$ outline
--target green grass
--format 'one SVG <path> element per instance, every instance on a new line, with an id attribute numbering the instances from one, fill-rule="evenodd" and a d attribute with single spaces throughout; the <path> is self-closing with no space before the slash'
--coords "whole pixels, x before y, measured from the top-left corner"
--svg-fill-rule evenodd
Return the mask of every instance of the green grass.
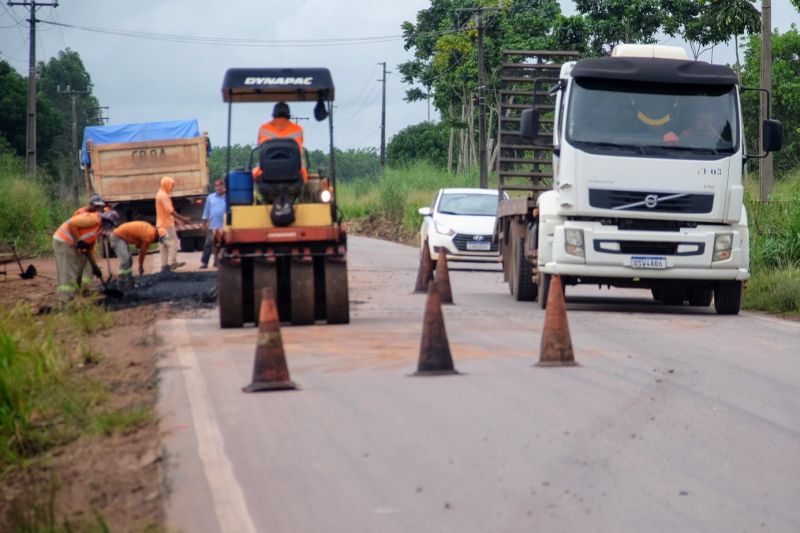
<path id="1" fill-rule="evenodd" d="M 153 420 L 154 415 L 152 409 L 148 406 L 138 406 L 140 407 L 118 409 L 102 413 L 95 418 L 95 430 L 100 433 L 107 436 L 115 434 L 128 434 L 147 424 Z"/>
<path id="2" fill-rule="evenodd" d="M 107 415 L 103 407 L 110 397 L 105 386 L 86 377 L 82 369 L 87 359 L 88 335 L 110 324 L 111 318 L 109 313 L 90 302 L 77 301 L 61 312 L 40 316 L 34 315 L 29 305 L 21 304 L 8 311 L 0 312 L 0 473 L 10 466 L 20 464 L 54 447 L 68 442 L 95 430 L 97 421 Z M 110 427 L 127 425 L 114 422 Z"/>
<path id="3" fill-rule="evenodd" d="M 751 181 L 746 183 L 746 199 L 749 217 L 751 278 L 748 282 L 744 297 L 744 307 L 776 313 L 800 314 L 800 170 L 776 180 L 769 202 L 761 204 L 758 200 L 758 183 Z"/>
<path id="4" fill-rule="evenodd" d="M 407 232 L 415 232 L 419 230 L 421 218 L 417 211 L 420 207 L 429 206 L 439 188 L 448 187 L 478 187 L 478 177 L 476 173 L 452 175 L 424 161 L 400 168 L 387 168 L 377 180 L 358 179 L 346 183 L 338 184 L 337 198 L 346 220 L 358 219 L 372 215 L 379 215 L 391 222 L 402 226 Z"/>
<path id="5" fill-rule="evenodd" d="M 41 179 L 32 180 L 25 177 L 21 160 L 6 152 L 0 151 L 0 188 L 3 192 L 0 196 L 0 245 L 4 246 L 13 243 L 22 254 L 34 254 L 46 252 L 51 249 L 51 239 L 53 231 L 71 214 L 73 207 L 66 201 L 48 196 L 44 183 Z"/>

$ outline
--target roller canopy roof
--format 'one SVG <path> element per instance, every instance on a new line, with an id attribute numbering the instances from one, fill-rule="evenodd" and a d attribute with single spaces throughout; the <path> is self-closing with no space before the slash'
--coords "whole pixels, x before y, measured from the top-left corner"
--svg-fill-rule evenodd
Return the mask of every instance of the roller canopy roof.
<path id="1" fill-rule="evenodd" d="M 705 62 L 657 58 L 625 57 L 605 57 L 601 58 L 589 58 L 578 61 L 570 73 L 573 78 L 580 78 L 603 79 L 688 85 L 734 85 L 738 82 L 735 73 L 727 66 L 710 64 Z"/>
<path id="2" fill-rule="evenodd" d="M 333 100 L 334 94 L 334 87 L 329 70 L 325 68 L 233 68 L 226 71 L 222 87 L 223 102 L 313 101 L 317 101 L 320 97 L 324 100 Z"/>

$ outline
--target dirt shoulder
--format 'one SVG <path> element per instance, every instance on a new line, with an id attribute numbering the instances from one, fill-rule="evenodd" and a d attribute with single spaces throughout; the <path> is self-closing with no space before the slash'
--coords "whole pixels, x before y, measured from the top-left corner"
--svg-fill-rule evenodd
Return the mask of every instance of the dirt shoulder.
<path id="1" fill-rule="evenodd" d="M 23 524 L 30 530 L 48 530 L 68 522 L 73 530 L 98 530 L 97 525 L 105 523 L 110 531 L 138 531 L 163 527 L 165 491 L 161 469 L 164 458 L 158 424 L 155 414 L 158 395 L 157 359 L 154 332 L 157 320 L 188 313 L 197 308 L 214 306 L 203 293 L 215 285 L 215 271 L 201 271 L 188 265 L 185 272 L 156 275 L 158 256 L 149 256 L 147 262 L 147 271 L 138 288 L 130 290 L 122 300 L 109 300 L 107 306 L 113 318 L 113 325 L 94 334 L 90 339 L 90 352 L 98 356 L 77 365 L 72 371 L 103 384 L 108 391 L 106 409 L 151 414 L 130 430 L 105 432 L 96 430 L 65 445 L 57 447 L 25 464 L 0 473 L 0 531 L 8 531 Z M 34 279 L 22 280 L 17 265 L 9 264 L 4 277 L 0 265 L 0 307 L 8 308 L 25 301 L 36 311 L 44 312 L 55 303 L 55 266 L 52 257 L 23 261 L 23 267 L 33 264 L 39 273 Z M 199 262 L 199 254 L 184 254 L 194 263 Z"/>

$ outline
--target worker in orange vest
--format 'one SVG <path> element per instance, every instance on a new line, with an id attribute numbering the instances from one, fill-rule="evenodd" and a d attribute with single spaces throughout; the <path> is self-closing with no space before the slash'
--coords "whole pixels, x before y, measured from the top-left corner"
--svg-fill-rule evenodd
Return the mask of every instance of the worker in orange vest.
<path id="1" fill-rule="evenodd" d="M 272 115 L 274 119 L 261 125 L 258 135 L 258 145 L 269 140 L 281 138 L 290 138 L 296 141 L 300 150 L 301 160 L 301 172 L 304 184 L 307 180 L 308 176 L 303 148 L 303 128 L 290 120 L 290 107 L 284 102 L 277 102 L 274 107 Z M 252 170 L 253 179 L 258 180 L 263 173 L 259 165 Z"/>
<path id="2" fill-rule="evenodd" d="M 174 270 L 186 264 L 182 262 L 178 264 L 177 260 L 177 255 L 179 244 L 175 223 L 176 219 L 184 224 L 190 224 L 191 220 L 177 212 L 174 207 L 170 196 L 175 184 L 174 179 L 168 176 L 164 176 L 161 180 L 160 184 L 160 188 L 155 197 L 156 217 L 156 227 L 166 231 L 166 236 L 160 248 L 162 272 Z"/>
<path id="3" fill-rule="evenodd" d="M 132 258 L 128 249 L 128 245 L 134 245 L 139 249 L 138 262 L 138 272 L 140 276 L 144 274 L 144 261 L 151 243 L 156 242 L 163 243 L 168 232 L 163 228 L 157 228 L 145 221 L 132 221 L 121 224 L 111 232 L 110 241 L 120 260 L 119 277 L 123 280 L 132 276 Z"/>
<path id="4" fill-rule="evenodd" d="M 105 204 L 101 197 L 94 196 L 84 212 L 74 215 L 60 226 L 53 235 L 53 243 L 54 255 L 56 262 L 58 299 L 60 303 L 65 304 L 74 297 L 77 285 L 86 286 L 91 282 L 91 278 L 85 270 L 88 262 L 91 266 L 91 273 L 102 280 L 102 273 L 94 260 L 94 246 L 100 233 L 101 221 L 98 212 Z M 87 260 L 90 255 L 93 261 Z"/>

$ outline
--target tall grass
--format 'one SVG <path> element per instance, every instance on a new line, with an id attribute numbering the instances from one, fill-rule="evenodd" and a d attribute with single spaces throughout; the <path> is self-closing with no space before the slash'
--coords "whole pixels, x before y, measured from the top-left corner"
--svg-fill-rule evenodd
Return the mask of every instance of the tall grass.
<path id="1" fill-rule="evenodd" d="M 9 466 L 33 457 L 53 447 L 70 441 L 85 433 L 94 432 L 106 432 L 108 424 L 101 423 L 109 417 L 104 405 L 108 399 L 108 392 L 105 386 L 86 377 L 81 369 L 87 358 L 88 334 L 111 325 L 111 315 L 91 302 L 75 301 L 62 312 L 36 317 L 28 304 L 21 304 L 8 311 L 0 312 L 0 474 Z"/>
<path id="2" fill-rule="evenodd" d="M 746 199 L 749 216 L 751 276 L 745 292 L 744 308 L 786 313 L 800 313 L 800 170 L 777 181 L 768 203 L 759 203 L 758 198 L 758 184 L 752 181 L 747 182 Z"/>
<path id="3" fill-rule="evenodd" d="M 32 180 L 25 176 L 23 164 L 19 158 L 8 152 L 0 150 L 0 224 L 0 245 L 14 244 L 22 253 L 40 253 L 48 251 L 51 246 L 51 236 L 56 227 L 68 217 L 73 207 L 68 200 L 53 197 L 47 194 L 45 182 L 40 179 Z"/>
<path id="4" fill-rule="evenodd" d="M 345 219 L 355 219 L 375 215 L 383 217 L 390 223 L 399 225 L 407 232 L 415 232 L 419 230 L 421 218 L 417 211 L 419 207 L 430 206 L 438 189 L 445 187 L 478 187 L 478 173 L 452 175 L 426 162 L 418 162 L 402 168 L 387 168 L 376 181 L 360 179 L 338 185 L 337 197 Z"/>

